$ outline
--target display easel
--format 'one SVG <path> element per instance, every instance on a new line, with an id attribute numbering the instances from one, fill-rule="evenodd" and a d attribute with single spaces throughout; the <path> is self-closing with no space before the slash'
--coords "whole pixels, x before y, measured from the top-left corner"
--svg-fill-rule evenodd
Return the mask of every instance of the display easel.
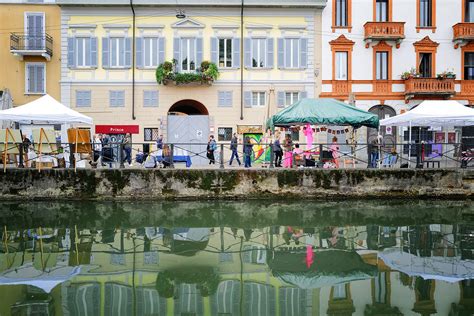
<path id="1" fill-rule="evenodd" d="M 19 130 L 13 130 L 8 128 L 0 130 L 0 141 L 3 141 L 3 144 L 0 144 L 0 150 L 2 153 L 4 172 L 6 172 L 7 160 L 9 154 L 14 154 L 16 164 L 16 155 L 20 153 L 18 144 L 22 144 L 22 139 L 21 134 Z"/>
<path id="2" fill-rule="evenodd" d="M 75 154 L 88 154 L 92 159 L 92 148 L 90 130 L 87 129 L 71 128 L 67 130 L 69 143 L 74 145 L 72 151 Z M 76 160 L 74 158 L 74 166 L 75 172 L 77 167 Z"/>
<path id="3" fill-rule="evenodd" d="M 41 171 L 42 167 L 42 159 L 43 153 L 49 154 L 57 152 L 57 148 L 55 132 L 52 130 L 46 130 L 41 128 L 38 130 L 33 130 L 33 139 L 39 139 L 39 141 L 34 143 L 35 150 L 38 154 L 39 161 L 37 165 L 38 170 Z M 54 140 L 52 143 L 51 139 Z"/>

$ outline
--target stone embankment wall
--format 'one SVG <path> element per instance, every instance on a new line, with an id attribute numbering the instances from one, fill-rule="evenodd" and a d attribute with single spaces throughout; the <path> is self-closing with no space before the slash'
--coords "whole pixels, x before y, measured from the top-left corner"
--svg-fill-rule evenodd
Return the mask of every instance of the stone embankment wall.
<path id="1" fill-rule="evenodd" d="M 394 169 L 370 170 L 328 170 L 306 169 L 282 170 L 207 170 L 187 169 L 150 170 L 132 169 L 110 170 L 86 170 L 56 169 L 39 171 L 30 169 L 8 169 L 6 173 L 0 173 L 0 200 L 47 199 L 177 199 L 250 199 L 269 198 L 274 199 L 381 198 L 472 198 L 474 189 L 474 170 L 468 170 L 429 169 L 429 170 Z"/>

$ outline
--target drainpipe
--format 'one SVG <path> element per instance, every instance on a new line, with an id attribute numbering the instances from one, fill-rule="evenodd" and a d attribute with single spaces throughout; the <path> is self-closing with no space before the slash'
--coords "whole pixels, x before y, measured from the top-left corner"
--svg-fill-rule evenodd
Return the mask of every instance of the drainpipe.
<path id="1" fill-rule="evenodd" d="M 132 120 L 136 120 L 135 111 L 135 67 L 136 59 L 135 61 L 136 55 L 135 51 L 136 49 L 136 35 L 135 30 L 136 16 L 133 4 L 133 0 L 130 0 L 130 5 L 132 12 L 133 16 L 132 29 Z"/>
<path id="2" fill-rule="evenodd" d="M 244 0 L 242 0 L 241 3 L 241 21 L 240 26 L 241 30 L 240 53 L 240 83 L 241 103 L 240 116 L 240 120 L 244 119 L 243 113 L 244 107 L 244 101 L 243 80 L 244 59 L 244 48 L 243 50 L 244 44 L 244 32 L 243 28 L 244 24 L 243 18 L 244 10 Z"/>

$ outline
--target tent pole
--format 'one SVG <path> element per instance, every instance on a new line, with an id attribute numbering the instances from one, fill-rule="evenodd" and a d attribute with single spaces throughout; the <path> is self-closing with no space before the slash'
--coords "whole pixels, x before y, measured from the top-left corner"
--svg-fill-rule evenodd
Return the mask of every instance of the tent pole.
<path id="1" fill-rule="evenodd" d="M 8 129 L 9 131 L 8 127 L 6 130 L 5 137 L 4 150 L 3 161 L 4 169 L 4 173 L 6 173 L 7 156 L 8 136 Z"/>
<path id="2" fill-rule="evenodd" d="M 410 169 L 411 165 L 411 146 L 412 130 L 412 123 L 410 120 L 409 125 L 409 143 L 408 160 L 408 166 Z"/>

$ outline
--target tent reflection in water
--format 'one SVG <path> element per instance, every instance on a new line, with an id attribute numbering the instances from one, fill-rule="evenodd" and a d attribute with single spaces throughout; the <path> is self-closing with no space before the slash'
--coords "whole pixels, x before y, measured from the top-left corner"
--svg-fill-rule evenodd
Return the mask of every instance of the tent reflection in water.
<path id="1" fill-rule="evenodd" d="M 377 267 L 368 264 L 363 261 L 359 254 L 353 252 L 337 250 L 314 251 L 314 263 L 308 268 L 306 264 L 306 252 L 296 252 L 280 251 L 274 252 L 269 264 L 273 275 L 284 282 L 302 289 L 312 289 L 335 285 L 359 280 L 363 280 L 375 277 L 377 274 Z"/>

